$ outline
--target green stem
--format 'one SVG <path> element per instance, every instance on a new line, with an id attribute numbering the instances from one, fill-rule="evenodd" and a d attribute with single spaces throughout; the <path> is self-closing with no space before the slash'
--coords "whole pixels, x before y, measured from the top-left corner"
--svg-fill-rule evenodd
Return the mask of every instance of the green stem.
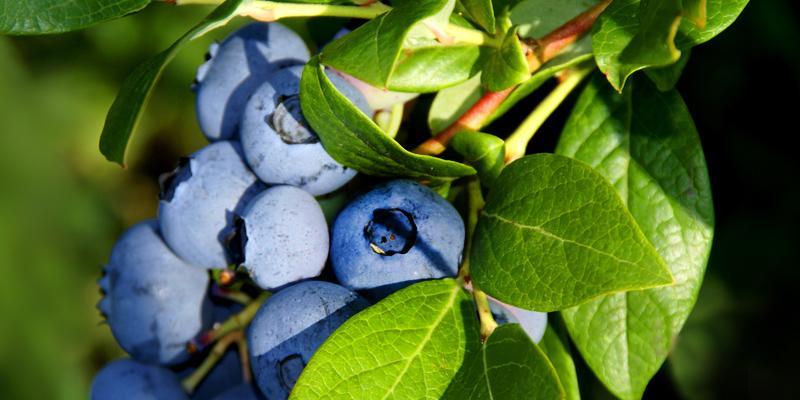
<path id="1" fill-rule="evenodd" d="M 589 73 L 593 69 L 589 67 L 585 67 L 566 71 L 566 76 L 550 94 L 544 99 L 506 140 L 506 154 L 505 159 L 507 164 L 523 156 L 529 142 L 538 130 L 547 119 L 555 110 Z"/>
<path id="2" fill-rule="evenodd" d="M 252 320 L 260 307 L 272 294 L 266 291 L 261 293 L 258 297 L 251 302 L 240 312 L 232 316 L 224 322 L 215 326 L 212 330 L 202 333 L 197 337 L 191 340 L 187 346 L 190 353 L 199 351 L 230 333 L 239 330 L 244 329 Z"/>
<path id="3" fill-rule="evenodd" d="M 224 336 L 217 342 L 208 355 L 198 367 L 188 376 L 181 382 L 182 386 L 187 393 L 191 394 L 200 382 L 205 378 L 224 355 L 227 349 L 231 344 L 244 338 L 244 334 L 242 330 L 239 330 L 229 333 Z"/>
<path id="4" fill-rule="evenodd" d="M 475 282 L 472 282 L 473 290 L 473 297 L 475 301 L 478 312 L 480 324 L 480 329 L 481 339 L 484 341 L 491 335 L 498 325 L 493 316 L 491 310 L 489 303 L 488 296 L 476 286 Z"/>

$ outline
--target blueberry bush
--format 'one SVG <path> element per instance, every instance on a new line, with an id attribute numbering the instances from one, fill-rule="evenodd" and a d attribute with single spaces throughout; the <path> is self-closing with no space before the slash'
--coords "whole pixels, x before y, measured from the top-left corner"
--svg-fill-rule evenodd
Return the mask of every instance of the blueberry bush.
<path id="1" fill-rule="evenodd" d="M 133 226 L 117 241 L 98 284 L 104 296 L 98 306 L 117 341 L 130 357 L 108 364 L 93 381 L 90 398 L 345 399 L 579 399 L 576 361 L 584 362 L 609 392 L 621 399 L 638 399 L 666 359 L 694 305 L 702 283 L 714 230 L 714 212 L 705 157 L 692 118 L 675 86 L 694 46 L 707 42 L 734 22 L 748 0 L 437 0 L 351 1 L 171 0 L 175 6 L 214 6 L 209 15 L 165 50 L 140 64 L 123 82 L 107 116 L 98 147 L 106 159 L 124 166 L 126 149 L 162 70 L 186 43 L 234 21 L 251 20 L 210 48 L 194 79 L 198 125 L 210 144 L 178 162 L 175 170 L 162 175 L 157 218 Z M 68 32 L 132 14 L 152 5 L 150 0 L 1 1 L 0 34 L 29 35 Z M 573 92 L 577 96 L 554 153 L 527 154 L 535 133 Z M 528 114 L 511 132 L 489 131 L 491 123 L 528 104 Z M 411 123 L 409 116 L 424 107 L 428 126 Z M 306 27 L 304 36 L 282 23 Z"/>

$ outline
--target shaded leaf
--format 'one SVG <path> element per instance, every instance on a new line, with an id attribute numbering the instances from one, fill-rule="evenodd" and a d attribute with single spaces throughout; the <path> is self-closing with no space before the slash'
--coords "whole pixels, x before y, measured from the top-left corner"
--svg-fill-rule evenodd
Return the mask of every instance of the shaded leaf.
<path id="1" fill-rule="evenodd" d="M 561 312 L 570 334 L 587 363 L 611 392 L 623 399 L 640 399 L 649 380 L 658 371 L 695 302 L 703 277 L 713 234 L 713 207 L 707 170 L 699 138 L 685 105 L 676 91 L 660 92 L 646 79 L 635 80 L 621 95 L 615 92 L 598 76 L 587 86 L 577 103 L 561 137 L 557 152 L 587 162 L 612 183 L 646 236 L 666 262 L 676 280 L 674 286 L 606 296 Z"/>
<path id="2" fill-rule="evenodd" d="M 490 91 L 497 92 L 527 80 L 530 75 L 528 63 L 523 49 L 517 35 L 517 28 L 512 28 L 506 34 L 500 47 L 489 50 L 481 77 L 483 85 Z"/>
<path id="3" fill-rule="evenodd" d="M 475 174 L 476 170 L 466 165 L 434 157 L 418 155 L 408 151 L 381 130 L 369 117 L 365 115 L 334 87 L 325 74 L 323 68 L 315 56 L 306 64 L 301 81 L 301 104 L 304 116 L 319 136 L 327 152 L 337 161 L 348 167 L 370 175 L 385 176 L 402 176 L 427 179 L 448 179 Z"/>
<path id="4" fill-rule="evenodd" d="M 530 310 L 553 311 L 576 305 L 605 294 L 668 285 L 673 279 L 663 260 L 647 240 L 611 185 L 600 175 L 585 164 L 562 156 L 550 154 L 537 154 L 524 157 L 506 166 L 489 193 L 484 210 L 478 222 L 470 255 L 470 269 L 473 278 L 486 293 L 505 303 Z"/>
<path id="5" fill-rule="evenodd" d="M 0 0 L 0 34 L 23 35 L 30 35 L 58 33 L 81 29 L 102 22 L 118 18 L 145 8 L 151 0 L 76 0 L 64 1 L 42 0 Z"/>
<path id="6" fill-rule="evenodd" d="M 577 374 L 571 352 L 566 330 L 563 324 L 560 320 L 552 321 L 557 318 L 551 318 L 549 322 L 542 339 L 538 345 L 547 356 L 555 369 L 562 387 L 564 390 L 566 400 L 580 400 L 580 395 Z"/>
<path id="7" fill-rule="evenodd" d="M 489 33 L 495 33 L 495 19 L 493 7 L 491 0 L 458 0 L 469 19 L 473 21 Z"/>

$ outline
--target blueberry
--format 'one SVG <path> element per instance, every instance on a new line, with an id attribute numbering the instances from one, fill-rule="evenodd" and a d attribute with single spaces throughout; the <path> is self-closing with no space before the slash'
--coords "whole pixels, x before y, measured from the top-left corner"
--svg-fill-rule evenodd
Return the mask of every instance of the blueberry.
<path id="1" fill-rule="evenodd" d="M 120 359 L 105 366 L 95 377 L 92 383 L 89 396 L 91 400 L 173 400 L 188 399 L 177 377 L 170 371 L 161 367 L 144 364 L 128 359 Z"/>
<path id="2" fill-rule="evenodd" d="M 232 388 L 226 391 L 218 396 L 213 399 L 215 400 L 265 400 L 264 396 L 253 385 L 247 384 L 243 384 Z"/>
<path id="3" fill-rule="evenodd" d="M 189 358 L 185 348 L 187 342 L 203 330 L 211 327 L 211 304 L 206 293 L 209 280 L 207 272 L 190 265 L 180 259 L 168 248 L 159 235 L 156 220 L 147 220 L 132 227 L 124 233 L 114 247 L 99 284 L 105 295 L 97 306 L 105 316 L 114 336 L 119 344 L 136 360 L 149 363 L 166 364 L 176 364 Z"/>
<path id="4" fill-rule="evenodd" d="M 453 206 L 430 189 L 413 181 L 395 180 L 380 186 L 352 201 L 339 215 L 334 223 L 331 247 L 331 261 L 335 274 L 342 285 L 352 290 L 368 290 L 372 296 L 381 297 L 417 281 L 453 276 L 457 273 L 463 250 L 465 234 L 464 222 Z"/>
<path id="5" fill-rule="evenodd" d="M 258 311 L 248 330 L 248 342 L 250 346 L 251 364 L 256 382 L 267 398 L 274 400 L 287 398 L 301 372 L 316 350 L 330 334 L 349 318 L 368 306 L 367 302 L 355 293 L 333 283 L 314 281 L 305 281 L 289 287 L 272 296 Z"/>
<path id="6" fill-rule="evenodd" d="M 291 186 L 277 186 L 268 189 L 256 196 L 247 206 L 237 221 L 237 232 L 229 246 L 233 247 L 232 255 L 237 252 L 244 257 L 239 262 L 250 274 L 254 281 L 263 289 L 270 290 L 301 280 L 317 276 L 321 273 L 328 255 L 329 243 L 328 229 L 324 214 L 314 197 L 302 190 Z"/>
<path id="7" fill-rule="evenodd" d="M 196 112 L 199 124 L 205 136 L 211 141 L 230 139 L 236 134 L 241 116 L 241 111 L 249 96 L 276 69 L 288 65 L 305 63 L 309 58 L 309 52 L 303 40 L 293 31 L 278 23 L 259 23 L 247 25 L 228 36 L 221 44 L 212 46 L 209 52 L 211 58 L 198 69 L 196 88 Z"/>
<path id="8" fill-rule="evenodd" d="M 492 313 L 497 323 L 501 325 L 507 323 L 519 323 L 523 329 L 534 343 L 539 343 L 543 337 L 547 324 L 547 313 L 543 312 L 531 311 L 523 309 L 494 300 L 490 298 L 489 302 Z"/>
<path id="9" fill-rule="evenodd" d="M 240 145 L 230 141 L 222 141 L 209 145 L 183 160 L 179 168 L 162 180 L 162 189 L 159 207 L 159 223 L 165 240 L 180 257 L 199 267 L 210 268 L 223 268 L 232 263 L 226 253 L 225 244 L 232 231 L 235 213 L 240 212 L 251 198 L 263 189 L 262 185 L 247 167 L 241 157 Z"/>
<path id="10" fill-rule="evenodd" d="M 299 91 L 299 83 L 303 68 L 298 66 L 282 69 L 256 90 L 244 109 L 240 134 L 244 153 L 248 163 L 261 180 L 270 184 L 286 184 L 299 187 L 314 195 L 320 195 L 332 192 L 345 184 L 355 176 L 356 171 L 339 164 L 324 149 L 317 135 L 306 122 L 301 111 Z M 336 75 L 328 74 L 333 84 L 360 109 L 367 115 L 373 114 L 362 95 L 353 87 Z"/>

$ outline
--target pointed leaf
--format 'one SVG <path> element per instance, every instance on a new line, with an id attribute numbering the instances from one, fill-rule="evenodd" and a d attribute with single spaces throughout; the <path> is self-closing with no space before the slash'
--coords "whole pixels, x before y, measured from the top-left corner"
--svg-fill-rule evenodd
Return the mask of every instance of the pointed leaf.
<path id="1" fill-rule="evenodd" d="M 533 343 L 518 323 L 499 326 L 481 347 L 480 351 L 468 360 L 463 370 L 453 382 L 444 397 L 450 399 L 477 400 L 510 399 L 561 399 L 565 397 L 555 370 L 543 351 Z"/>
<path id="2" fill-rule="evenodd" d="M 151 92 L 166 65 L 171 61 L 184 44 L 214 29 L 223 26 L 236 15 L 237 10 L 243 0 L 227 0 L 217 8 L 202 21 L 185 34 L 166 50 L 139 65 L 136 69 L 127 76 L 108 112 L 100 139 L 99 147 L 101 152 L 108 160 L 124 165 L 125 150 Z"/>
<path id="3" fill-rule="evenodd" d="M 468 18 L 480 26 L 486 31 L 491 34 L 495 33 L 495 19 L 493 7 L 491 0 L 459 0 Z"/>
<path id="4" fill-rule="evenodd" d="M 448 179 L 476 174 L 475 170 L 467 165 L 434 157 L 418 155 L 405 150 L 401 145 L 382 131 L 369 117 L 365 115 L 334 87 L 325 74 L 323 68 L 315 56 L 306 65 L 301 80 L 301 105 L 304 116 L 319 136 L 327 152 L 337 161 L 346 166 L 367 174 L 381 176 L 402 176 L 427 179 Z"/>
<path id="5" fill-rule="evenodd" d="M 145 8 L 152 1 L 148 0 L 78 0 L 64 1 L 42 0 L 0 0 L 0 34 L 23 35 L 33 35 L 58 33 L 81 29 L 102 22 L 118 18 Z"/>
<path id="6" fill-rule="evenodd" d="M 348 320 L 317 350 L 297 382 L 291 395 L 290 400 L 325 399 L 439 399 L 469 354 L 476 351 L 479 344 L 476 313 L 471 297 L 452 278 L 419 283 L 397 292 Z"/>
<path id="7" fill-rule="evenodd" d="M 663 91 L 667 91 L 673 88 L 677 83 L 681 76 L 683 70 L 687 64 L 690 56 L 691 50 L 688 48 L 682 51 L 680 59 L 675 63 L 669 66 L 657 68 L 650 68 L 645 70 L 646 75 L 654 82 L 659 90 Z"/>
<path id="8" fill-rule="evenodd" d="M 524 157 L 506 166 L 490 192 L 477 226 L 470 258 L 470 269 L 473 278 L 485 292 L 501 301 L 522 308 L 539 311 L 555 311 L 579 304 L 605 294 L 668 285 L 674 281 L 664 262 L 640 230 L 613 187 L 600 175 L 585 164 L 562 156 L 550 154 L 537 154 Z"/>
<path id="9" fill-rule="evenodd" d="M 481 77 L 483 85 L 489 90 L 495 92 L 500 91 L 524 81 L 530 76 L 528 63 L 523 49 L 517 35 L 517 29 L 513 28 L 507 32 L 501 45 L 499 48 L 491 49 L 484 66 Z"/>
<path id="10" fill-rule="evenodd" d="M 587 363 L 609 389 L 621 399 L 639 399 L 648 382 L 661 366 L 696 300 L 710 250 L 714 222 L 710 185 L 700 141 L 690 115 L 677 91 L 660 92 L 646 79 L 636 80 L 620 95 L 607 86 L 598 75 L 583 92 L 563 132 L 557 152 L 583 161 L 592 166 L 614 185 L 644 233 L 666 262 L 677 281 L 674 286 L 607 296 L 562 312 L 570 334 Z"/>

